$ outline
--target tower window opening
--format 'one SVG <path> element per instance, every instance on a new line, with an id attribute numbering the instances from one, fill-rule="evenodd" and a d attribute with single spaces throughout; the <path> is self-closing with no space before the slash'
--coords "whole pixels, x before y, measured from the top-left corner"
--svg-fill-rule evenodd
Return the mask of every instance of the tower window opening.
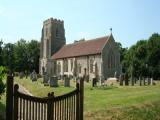
<path id="1" fill-rule="evenodd" d="M 56 32 L 56 37 L 58 37 L 59 36 L 59 32 L 57 27 Z"/>

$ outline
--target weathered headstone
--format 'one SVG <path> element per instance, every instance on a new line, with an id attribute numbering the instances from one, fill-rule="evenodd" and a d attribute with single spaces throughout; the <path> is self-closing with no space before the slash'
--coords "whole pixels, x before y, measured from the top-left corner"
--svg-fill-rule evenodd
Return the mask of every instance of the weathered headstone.
<path id="1" fill-rule="evenodd" d="M 135 84 L 134 79 L 132 76 L 131 81 L 132 86 L 134 86 L 134 82 Z"/>
<path id="2" fill-rule="evenodd" d="M 135 85 L 137 82 L 137 78 L 135 78 L 134 81 Z"/>
<path id="3" fill-rule="evenodd" d="M 117 78 L 108 78 L 106 82 L 107 86 L 109 85 L 110 86 L 117 85 L 118 81 Z"/>
<path id="4" fill-rule="evenodd" d="M 150 85 L 153 85 L 153 78 L 151 78 Z"/>
<path id="5" fill-rule="evenodd" d="M 43 81 L 44 85 L 47 85 L 49 80 L 49 76 L 46 74 L 44 75 L 43 76 Z"/>
<path id="6" fill-rule="evenodd" d="M 37 81 L 37 75 L 35 71 L 34 71 L 30 74 L 32 74 L 32 79 L 30 80 L 34 81 Z"/>
<path id="7" fill-rule="evenodd" d="M 150 84 L 150 78 L 147 78 L 148 84 L 149 86 Z"/>
<path id="8" fill-rule="evenodd" d="M 95 87 L 97 84 L 97 80 L 98 79 L 94 78 L 92 80 L 92 87 Z"/>
<path id="9" fill-rule="evenodd" d="M 19 78 L 22 79 L 23 79 L 24 75 L 24 73 L 22 72 L 19 73 Z"/>
<path id="10" fill-rule="evenodd" d="M 54 76 L 50 77 L 50 87 L 58 87 L 58 80 L 57 76 Z"/>
<path id="11" fill-rule="evenodd" d="M 120 86 L 123 86 L 123 76 L 122 73 L 119 77 Z"/>
<path id="12" fill-rule="evenodd" d="M 25 76 L 27 80 L 28 77 L 28 71 L 25 71 Z"/>
<path id="13" fill-rule="evenodd" d="M 70 78 L 66 76 L 65 78 L 64 76 L 64 87 L 70 87 Z"/>
<path id="14" fill-rule="evenodd" d="M 100 78 L 100 82 L 99 80 L 101 86 L 104 86 L 105 84 L 105 80 L 103 74 Z M 88 78 L 88 83 L 89 81 L 89 76 L 87 74 Z"/>
<path id="15" fill-rule="evenodd" d="M 86 75 L 85 77 L 85 81 L 88 82 L 89 82 L 89 75 Z"/>
<path id="16" fill-rule="evenodd" d="M 145 78 L 143 78 L 143 82 L 145 86 L 146 85 L 145 80 Z"/>
<path id="17" fill-rule="evenodd" d="M 30 76 L 30 80 L 32 80 L 32 73 L 30 73 L 29 78 Z"/>

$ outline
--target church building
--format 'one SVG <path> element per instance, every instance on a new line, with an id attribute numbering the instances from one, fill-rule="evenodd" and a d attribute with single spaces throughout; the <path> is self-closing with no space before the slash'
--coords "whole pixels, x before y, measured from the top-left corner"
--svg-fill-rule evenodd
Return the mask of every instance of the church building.
<path id="1" fill-rule="evenodd" d="M 82 75 L 86 72 L 87 79 L 90 80 L 94 78 L 96 78 L 99 80 L 104 80 L 111 77 L 117 77 L 121 74 L 120 53 L 117 47 L 113 36 L 111 32 L 108 36 L 105 36 L 88 40 L 82 39 L 71 44 L 66 44 L 65 34 L 64 23 L 63 21 L 51 18 L 43 22 L 42 34 L 41 41 L 41 46 L 40 51 L 41 49 L 40 58 L 40 64 L 39 68 L 40 74 L 42 74 L 46 73 L 50 76 L 56 76 L 61 77 L 65 75 L 67 76 L 74 77 L 78 77 Z"/>

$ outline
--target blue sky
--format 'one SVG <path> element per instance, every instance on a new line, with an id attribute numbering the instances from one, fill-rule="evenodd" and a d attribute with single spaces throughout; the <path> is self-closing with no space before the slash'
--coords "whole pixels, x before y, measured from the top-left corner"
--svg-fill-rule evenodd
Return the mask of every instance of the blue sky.
<path id="1" fill-rule="evenodd" d="M 26 1 L 18 0 L 13 1 L 9 0 L 0 0 L 0 38 L 2 38 L 5 43 L 11 42 L 14 43 L 21 38 L 28 40 L 35 39 L 40 40 L 43 21 L 51 17 L 60 19 L 64 21 L 65 28 L 66 34 L 65 33 L 67 43 L 71 43 L 75 40 L 82 39 L 80 38 L 90 39 L 103 36 L 111 34 L 109 29 L 112 27 L 114 37 L 116 41 L 121 42 L 124 47 L 128 47 L 137 42 L 137 40 L 143 39 L 147 39 L 152 33 L 156 32 L 160 33 L 160 0 L 78 0 L 32 0 L 24 0 Z"/>

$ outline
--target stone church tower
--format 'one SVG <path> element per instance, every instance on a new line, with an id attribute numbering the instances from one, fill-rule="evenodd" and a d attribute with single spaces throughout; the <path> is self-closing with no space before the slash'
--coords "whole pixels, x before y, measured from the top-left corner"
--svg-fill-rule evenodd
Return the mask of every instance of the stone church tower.
<path id="1" fill-rule="evenodd" d="M 64 23 L 63 21 L 51 18 L 46 20 L 43 23 L 42 34 L 41 38 L 40 59 L 40 65 L 39 70 L 41 75 L 44 73 L 42 72 L 46 72 L 48 67 L 47 68 L 47 63 L 51 60 L 51 56 L 55 53 L 62 47 L 66 44 L 65 34 Z"/>

